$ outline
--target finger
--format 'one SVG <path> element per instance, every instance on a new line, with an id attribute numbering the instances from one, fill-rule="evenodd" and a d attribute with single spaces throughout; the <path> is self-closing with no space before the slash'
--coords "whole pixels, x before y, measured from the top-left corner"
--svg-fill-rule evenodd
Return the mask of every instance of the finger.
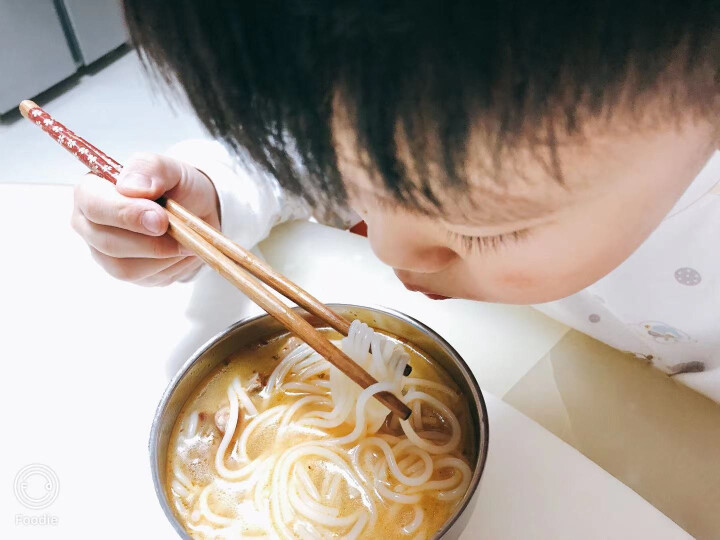
<path id="1" fill-rule="evenodd" d="M 161 259 L 192 255 L 191 251 L 183 247 L 176 241 L 168 235 L 158 236 L 149 236 L 114 227 L 93 223 L 83 216 L 78 216 L 74 225 L 75 229 L 89 245 L 105 255 L 116 258 L 142 258 Z"/>
<path id="2" fill-rule="evenodd" d="M 187 268 L 179 271 L 173 276 L 175 280 L 183 282 L 187 281 L 193 277 L 203 265 L 205 263 L 197 257 L 192 257 L 194 263 L 189 264 Z"/>
<path id="3" fill-rule="evenodd" d="M 140 153 L 134 155 L 119 175 L 117 186 L 118 192 L 129 197 L 141 197 L 154 200 L 164 195 L 187 207 L 194 213 L 204 219 L 210 218 L 211 225 L 217 226 L 218 202 L 214 185 L 206 175 L 193 167 L 181 161 L 165 156 L 148 153 Z"/>
<path id="4" fill-rule="evenodd" d="M 204 263 L 199 260 L 197 267 L 191 269 L 187 272 L 181 275 L 177 276 L 177 281 L 184 283 L 192 280 L 197 274 L 202 267 Z"/>
<path id="5" fill-rule="evenodd" d="M 187 170 L 181 162 L 161 155 L 149 153 L 136 153 L 129 160 L 118 177 L 117 189 L 121 194 L 131 197 L 139 197 L 151 199 L 156 199 L 177 186 L 188 183 Z"/>
<path id="6" fill-rule="evenodd" d="M 166 211 L 156 203 L 149 200 L 132 198 L 121 195 L 110 182 L 101 181 L 94 177 L 88 177 L 75 187 L 75 209 L 90 221 L 97 224 L 110 226 L 148 235 L 157 236 L 163 235 L 167 231 L 168 219 Z"/>
<path id="7" fill-rule="evenodd" d="M 194 273 L 202 266 L 202 262 L 196 257 L 190 257 L 178 262 L 162 271 L 134 283 L 144 286 L 164 286 L 179 280 L 184 276 L 190 275 Z"/>
<path id="8" fill-rule="evenodd" d="M 131 258 L 119 258 L 111 257 L 100 252 L 91 246 L 90 250 L 93 257 L 110 275 L 120 280 L 132 282 L 137 282 L 162 271 L 185 258 L 186 257 L 178 257 L 163 259 Z"/>

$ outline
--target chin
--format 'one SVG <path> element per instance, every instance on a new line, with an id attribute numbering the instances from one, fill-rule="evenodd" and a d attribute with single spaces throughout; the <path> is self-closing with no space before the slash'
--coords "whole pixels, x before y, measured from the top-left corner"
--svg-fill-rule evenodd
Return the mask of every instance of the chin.
<path id="1" fill-rule="evenodd" d="M 497 286 L 499 287 L 488 287 L 487 290 L 462 290 L 433 292 L 429 294 L 438 294 L 446 298 L 462 299 L 490 303 L 494 303 L 516 305 L 529 305 L 540 304 L 560 300 L 578 292 L 585 287 L 582 287 L 577 289 L 565 287 L 561 288 L 537 287 L 522 289 Z M 428 295 L 425 291 L 420 291 Z"/>
<path id="2" fill-rule="evenodd" d="M 576 293 L 582 290 L 584 287 L 576 288 L 567 288 L 563 287 L 562 289 L 539 288 L 535 289 L 511 290 L 496 290 L 492 296 L 471 295 L 470 299 L 487 302 L 508 304 L 515 305 L 533 305 L 546 303 L 563 299 Z"/>

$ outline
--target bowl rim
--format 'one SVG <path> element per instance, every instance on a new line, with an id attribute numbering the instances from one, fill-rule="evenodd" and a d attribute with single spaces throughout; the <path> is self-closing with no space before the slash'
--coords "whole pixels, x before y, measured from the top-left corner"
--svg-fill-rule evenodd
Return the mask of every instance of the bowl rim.
<path id="1" fill-rule="evenodd" d="M 482 392 L 474 374 L 462 356 L 446 340 L 430 327 L 413 317 L 395 309 L 375 304 L 365 305 L 335 302 L 326 304 L 330 307 L 354 308 L 375 310 L 391 315 L 420 329 L 448 350 L 468 376 L 471 389 L 474 393 L 479 405 L 478 415 L 485 435 L 478 448 L 478 461 L 462 503 L 433 538 L 440 538 L 451 529 L 473 500 L 478 488 L 487 460 L 489 448 L 489 423 L 487 406 Z M 160 479 L 157 463 L 160 420 L 171 396 L 176 390 L 178 385 L 196 361 L 218 342 L 237 328 L 263 318 L 272 316 L 266 313 L 247 316 L 231 324 L 211 337 L 198 347 L 176 372 L 166 387 L 155 410 L 148 442 L 148 447 L 154 490 L 159 503 L 167 519 L 181 538 L 191 538 L 173 512 Z M 292 306 L 293 310 L 302 313 L 309 313 L 299 306 Z"/>

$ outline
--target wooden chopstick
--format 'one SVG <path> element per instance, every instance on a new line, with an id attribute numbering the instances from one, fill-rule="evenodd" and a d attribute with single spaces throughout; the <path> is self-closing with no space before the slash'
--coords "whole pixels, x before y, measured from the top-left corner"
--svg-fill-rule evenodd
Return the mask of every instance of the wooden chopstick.
<path id="1" fill-rule="evenodd" d="M 266 263 L 225 236 L 219 231 L 192 213 L 175 201 L 170 199 L 165 201 L 166 209 L 183 220 L 185 224 L 197 233 L 204 239 L 256 277 L 269 286 L 330 325 L 334 329 L 347 337 L 351 323 L 324 304 L 281 274 L 276 271 Z"/>
<path id="2" fill-rule="evenodd" d="M 262 281 L 314 315 L 318 317 L 343 335 L 348 335 L 350 322 L 338 314 L 254 255 L 223 235 L 217 230 L 173 200 L 162 198 L 159 203 L 172 213 L 179 216 L 186 224 L 225 254 Z M 32 101 L 26 100 L 20 104 L 21 114 L 38 125 L 65 148 L 71 152 L 96 174 L 115 184 L 122 167 L 114 160 L 55 120 Z M 77 151 L 81 145 L 90 151 L 82 154 Z M 35 112 L 29 117 L 31 109 Z"/>
<path id="3" fill-rule="evenodd" d="M 168 212 L 170 224 L 169 234 L 184 246 L 194 251 L 202 260 L 237 287 L 266 312 L 272 316 L 364 389 L 378 381 L 329 341 L 308 322 L 271 293 L 265 289 L 260 282 L 190 228 L 178 215 Z M 393 412 L 406 419 L 410 416 L 410 409 L 396 396 L 388 391 L 375 394 L 376 398 Z"/>
<path id="4" fill-rule="evenodd" d="M 283 294 L 326 322 L 346 336 L 350 327 L 348 322 L 301 288 L 277 272 L 268 265 L 239 246 L 171 199 L 163 199 L 169 222 L 168 234 L 197 255 L 206 263 L 241 290 L 253 301 L 360 386 L 366 388 L 378 382 L 371 375 L 331 343 L 308 322 L 262 286 L 253 273 L 274 289 Z M 114 184 L 121 169 L 119 164 L 56 121 L 32 101 L 26 100 L 19 105 L 23 116 L 39 125 L 45 132 L 71 152 L 95 173 Z M 381 392 L 373 396 L 395 413 L 406 420 L 412 411 L 396 396 L 389 392 Z"/>
<path id="5" fill-rule="evenodd" d="M 182 219 L 185 224 L 225 255 L 237 263 L 258 279 L 330 325 L 335 330 L 346 336 L 349 334 L 350 322 L 284 276 L 276 271 L 268 264 L 225 236 L 219 231 L 172 199 L 166 199 L 160 201 L 170 213 Z M 405 369 L 404 376 L 409 375 L 412 368 L 408 365 Z"/>

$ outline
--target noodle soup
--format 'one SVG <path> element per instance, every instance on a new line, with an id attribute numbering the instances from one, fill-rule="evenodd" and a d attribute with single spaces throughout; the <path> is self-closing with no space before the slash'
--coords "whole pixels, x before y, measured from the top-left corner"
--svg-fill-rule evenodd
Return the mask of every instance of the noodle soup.
<path id="1" fill-rule="evenodd" d="M 347 339 L 327 330 L 327 336 L 380 381 L 364 391 L 301 341 L 285 335 L 241 351 L 226 359 L 196 387 L 177 417 L 167 448 L 165 492 L 175 514 L 191 538 L 285 538 L 292 539 L 357 538 L 420 539 L 433 538 L 455 511 L 469 488 L 478 447 L 465 398 L 449 376 L 423 352 L 354 320 Z M 393 417 L 372 395 L 383 390 L 394 392 L 410 406 L 414 414 L 406 422 Z"/>

